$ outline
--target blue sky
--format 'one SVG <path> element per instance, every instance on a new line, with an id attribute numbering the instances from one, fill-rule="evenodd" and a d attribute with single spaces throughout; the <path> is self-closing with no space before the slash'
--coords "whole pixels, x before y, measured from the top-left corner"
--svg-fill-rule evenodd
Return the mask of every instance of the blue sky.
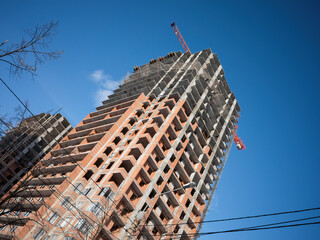
<path id="1" fill-rule="evenodd" d="M 0 41 L 8 40 L 12 42 L 21 39 L 24 29 L 53 20 L 59 21 L 59 31 L 51 45 L 53 49 L 64 49 L 64 56 L 57 60 L 47 62 L 39 68 L 38 76 L 33 79 L 27 74 L 18 79 L 9 76 L 7 68 L 0 64 L 1 75 L 21 98 L 30 102 L 32 111 L 36 113 L 63 108 L 62 113 L 75 125 L 96 107 L 98 97 L 111 91 L 119 80 L 132 71 L 132 66 L 141 65 L 154 58 L 182 49 L 170 26 L 171 21 L 176 22 L 191 51 L 195 52 L 208 48 L 217 53 L 224 69 L 231 89 L 235 94 L 242 109 L 238 132 L 247 146 L 245 151 L 232 150 L 220 183 L 206 220 L 316 207 L 320 205 L 319 175 L 320 165 L 318 148 L 319 140 L 319 102 L 320 32 L 319 2 L 315 1 L 273 1 L 144 1 L 32 1 L 2 1 L 0 12 Z M 318 239 L 320 234 L 319 225 L 296 228 L 225 234 L 203 237 L 199 239 L 292 239 Z M 202 231 L 214 231 L 284 220 L 290 217 L 283 217 L 237 223 L 205 224 Z M 1 112 L 10 112 L 13 106 L 18 104 L 5 88 L 0 86 Z M 297 214 L 297 218 L 311 214 Z"/>

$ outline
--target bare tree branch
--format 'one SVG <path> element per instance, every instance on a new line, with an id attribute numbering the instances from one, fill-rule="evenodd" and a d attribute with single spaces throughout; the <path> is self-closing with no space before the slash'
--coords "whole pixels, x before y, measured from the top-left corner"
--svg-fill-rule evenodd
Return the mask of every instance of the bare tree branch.
<path id="1" fill-rule="evenodd" d="M 26 72 L 36 76 L 37 66 L 50 59 L 56 59 L 62 55 L 63 51 L 53 50 L 48 50 L 49 44 L 56 33 L 57 27 L 57 22 L 50 22 L 50 23 L 35 27 L 27 32 L 27 41 L 23 37 L 20 43 L 14 43 L 4 49 L 5 44 L 8 43 L 8 39 L 0 44 L 0 61 L 8 65 L 10 70 L 10 74 L 15 74 L 20 77 L 22 73 Z"/>

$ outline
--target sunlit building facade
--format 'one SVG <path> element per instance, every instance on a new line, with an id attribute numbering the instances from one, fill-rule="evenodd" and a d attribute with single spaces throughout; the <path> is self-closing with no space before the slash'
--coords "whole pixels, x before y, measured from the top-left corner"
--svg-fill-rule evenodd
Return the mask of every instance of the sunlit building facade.
<path id="1" fill-rule="evenodd" d="M 135 67 L 134 71 L 97 110 L 89 114 L 52 150 L 31 171 L 29 178 L 25 178 L 15 185 L 13 197 L 0 207 L 10 213 L 0 216 L 0 223 L 4 226 L 0 232 L 2 239 L 44 239 L 49 240 L 96 239 L 193 239 L 200 228 L 199 222 L 204 219 L 232 143 L 233 131 L 239 115 L 240 108 L 224 77 L 224 72 L 216 55 L 209 49 L 192 54 L 176 52 L 139 67 Z"/>

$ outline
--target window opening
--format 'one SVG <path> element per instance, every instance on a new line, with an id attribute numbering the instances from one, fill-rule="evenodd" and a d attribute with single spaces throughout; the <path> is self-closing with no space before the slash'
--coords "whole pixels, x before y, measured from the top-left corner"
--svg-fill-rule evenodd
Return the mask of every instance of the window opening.
<path id="1" fill-rule="evenodd" d="M 109 154 L 114 150 L 110 147 L 107 147 L 105 151 L 103 152 L 107 155 L 105 156 L 109 156 Z"/>
<path id="2" fill-rule="evenodd" d="M 103 178 L 105 175 L 106 174 L 101 174 L 97 180 L 96 182 L 100 182 Z"/>
<path id="3" fill-rule="evenodd" d="M 87 180 L 88 180 L 92 177 L 93 173 L 93 171 L 92 170 L 88 170 L 84 176 L 83 177 Z"/>
<path id="4" fill-rule="evenodd" d="M 110 169 L 114 163 L 115 162 L 110 162 L 106 169 Z"/>
<path id="5" fill-rule="evenodd" d="M 103 162 L 104 162 L 102 158 L 98 158 L 94 164 L 97 168 L 99 168 Z"/>

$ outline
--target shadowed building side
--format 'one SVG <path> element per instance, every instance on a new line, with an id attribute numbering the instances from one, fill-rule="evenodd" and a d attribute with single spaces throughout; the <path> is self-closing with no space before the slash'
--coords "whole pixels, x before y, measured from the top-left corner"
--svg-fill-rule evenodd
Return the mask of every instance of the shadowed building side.
<path id="1" fill-rule="evenodd" d="M 0 140 L 0 196 L 9 191 L 13 185 L 17 183 L 31 168 L 55 146 L 72 128 L 67 119 L 60 114 L 49 114 L 43 113 L 35 116 L 39 121 L 39 122 L 33 117 L 27 118 L 20 122 L 18 126 L 12 129 L 9 129 Z M 49 130 L 50 134 L 41 126 L 44 125 Z"/>

